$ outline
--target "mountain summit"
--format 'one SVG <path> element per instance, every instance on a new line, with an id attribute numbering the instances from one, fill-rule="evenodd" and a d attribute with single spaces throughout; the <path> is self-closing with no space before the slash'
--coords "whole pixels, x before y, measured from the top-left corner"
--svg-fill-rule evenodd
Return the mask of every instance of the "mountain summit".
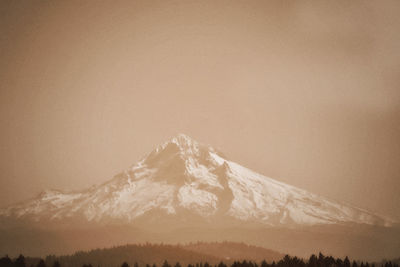
<path id="1" fill-rule="evenodd" d="M 285 226 L 354 223 L 374 225 L 390 226 L 394 221 L 355 207 L 338 203 L 306 191 L 266 177 L 229 160 L 210 146 L 201 144 L 182 133 L 159 146 L 139 161 L 104 184 L 79 192 L 66 193 L 56 190 L 49 190 L 40 194 L 37 198 L 0 210 L 0 216 L 19 220 L 52 221 L 79 219 L 89 223 L 106 223 L 132 224 L 149 221 L 161 221 L 166 218 L 182 222 L 188 222 L 188 217 L 208 223 L 215 221 L 254 223 L 267 226 Z"/>

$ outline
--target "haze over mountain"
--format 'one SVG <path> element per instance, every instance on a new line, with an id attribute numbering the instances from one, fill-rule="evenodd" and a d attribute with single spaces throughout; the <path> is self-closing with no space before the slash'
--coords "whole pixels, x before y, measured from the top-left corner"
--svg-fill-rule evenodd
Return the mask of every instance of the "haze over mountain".
<path id="1" fill-rule="evenodd" d="M 0 123 L 0 254 L 38 256 L 71 254 L 81 250 L 93 250 L 129 244 L 175 244 L 208 243 L 206 250 L 218 250 L 214 242 L 240 242 L 295 256 L 308 257 L 313 253 L 367 260 L 398 258 L 400 249 L 400 141 L 400 101 L 399 78 L 400 46 L 400 1 L 231 1 L 97 1 L 0 1 Z M 178 132 L 184 132 L 213 146 L 202 144 L 183 134 L 168 139 Z"/>
<path id="2" fill-rule="evenodd" d="M 15 218 L 19 220 L 30 220 L 38 222 L 52 222 L 63 221 L 108 224 L 134 224 L 139 221 L 152 222 L 161 222 L 164 216 L 187 227 L 202 221 L 207 224 L 220 223 L 248 222 L 271 226 L 291 226 L 325 224 L 358 223 L 372 225 L 391 226 L 395 221 L 355 207 L 339 203 L 261 175 L 225 158 L 222 154 L 210 146 L 201 144 L 182 133 L 158 147 L 139 161 L 104 184 L 78 192 L 65 193 L 58 190 L 48 190 L 41 193 L 38 197 L 9 207 L 0 211 L 0 216 Z"/>
<path id="3" fill-rule="evenodd" d="M 396 257 L 400 247 L 400 229 L 396 221 L 347 204 L 340 203 L 261 175 L 225 158 L 223 154 L 210 146 L 199 143 L 185 135 L 180 134 L 155 149 L 136 163 L 107 182 L 79 192 L 63 192 L 59 190 L 46 190 L 35 198 L 0 210 L 0 252 L 12 254 L 41 255 L 71 253 L 79 249 L 88 249 L 137 242 L 153 242 L 182 243 L 202 241 L 211 242 L 228 240 L 262 246 L 281 252 L 304 256 L 320 251 L 339 256 L 349 255 L 356 257 L 376 260 Z"/>

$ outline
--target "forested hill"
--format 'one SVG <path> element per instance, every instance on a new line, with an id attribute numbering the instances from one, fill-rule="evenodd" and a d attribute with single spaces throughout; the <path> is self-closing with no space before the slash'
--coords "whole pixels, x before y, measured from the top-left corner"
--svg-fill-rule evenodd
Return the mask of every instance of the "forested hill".
<path id="1" fill-rule="evenodd" d="M 284 257 L 284 254 L 268 249 L 261 247 L 256 246 L 248 245 L 244 243 L 226 242 L 198 242 L 196 243 L 192 243 L 184 246 L 184 248 L 193 251 L 203 254 L 210 255 L 218 258 L 222 258 L 224 261 L 241 260 L 249 260 L 257 262 L 261 262 L 262 260 L 273 261 L 278 261 Z"/>
<path id="2" fill-rule="evenodd" d="M 205 262 L 212 264 L 216 264 L 222 261 L 230 263 L 236 260 L 249 260 L 258 262 L 264 259 L 271 262 L 281 259 L 284 255 L 274 251 L 259 247 L 253 246 L 249 246 L 243 243 L 224 242 L 220 243 L 197 243 L 185 245 L 146 244 L 138 245 L 129 245 L 110 248 L 92 250 L 85 252 L 78 252 L 71 255 L 63 256 L 48 256 L 46 259 L 47 266 L 52 266 L 53 262 L 58 261 L 64 267 L 80 267 L 84 264 L 92 264 L 93 266 L 110 267 L 120 266 L 122 262 L 126 262 L 132 267 L 136 262 L 141 266 L 145 266 L 145 264 L 155 264 L 159 267 L 166 260 L 171 263 L 179 262 L 184 266 L 190 263 Z"/>
<path id="3" fill-rule="evenodd" d="M 103 249 L 97 249 L 84 252 L 77 252 L 71 255 L 55 257 L 56 256 L 50 256 L 46 257 L 47 266 L 51 266 L 54 261 L 58 261 L 63 267 L 80 267 L 89 263 L 93 266 L 110 267 L 120 266 L 122 262 L 126 262 L 131 266 L 135 266 L 136 263 L 141 266 L 145 266 L 145 264 L 155 264 L 159 267 L 166 260 L 174 263 L 179 262 L 184 265 L 195 262 L 206 262 L 206 261 L 215 263 L 222 260 L 216 257 L 195 252 L 184 249 L 182 246 L 157 244 L 145 244 L 143 245 L 129 245 Z"/>
<path id="4" fill-rule="evenodd" d="M 151 264 L 140 264 L 136 261 L 133 263 L 133 267 L 186 267 L 184 266 L 191 267 L 398 267 L 400 266 L 396 263 L 397 259 L 390 261 L 385 260 L 378 263 L 374 263 L 355 261 L 351 261 L 347 256 L 343 259 L 330 256 L 325 256 L 319 252 L 319 256 L 311 255 L 308 260 L 303 259 L 286 255 L 277 262 L 273 261 L 268 263 L 268 262 L 264 260 L 258 263 L 250 260 L 234 261 L 231 263 L 227 261 L 216 264 L 207 261 L 193 262 L 188 264 L 184 264 L 183 261 L 176 261 L 176 263 L 170 263 L 165 259 L 161 265 Z M 89 263 L 90 257 L 81 257 L 86 253 L 76 253 L 76 254 L 68 257 L 75 259 L 74 261 L 65 261 L 67 257 L 47 257 L 45 261 L 39 258 L 26 258 L 22 255 L 12 260 L 7 256 L 0 258 L 0 267 L 53 267 L 65 267 L 67 263 L 71 266 L 88 267 L 99 267 L 110 266 L 110 258 L 102 258 L 103 262 L 98 262 L 95 264 Z M 120 265 L 116 265 L 112 264 L 113 267 L 130 267 L 131 265 L 125 261 Z M 126 258 L 130 258 L 129 251 L 125 250 L 126 254 Z M 121 252 L 121 248 L 128 248 L 128 246 L 118 248 Z M 65 260 L 61 265 L 59 260 Z M 82 259 L 86 261 L 86 263 L 81 263 Z M 157 254 L 152 255 L 157 259 Z M 94 258 L 91 260 L 99 260 Z M 166 247 L 161 245 L 159 247 Z"/>
<path id="5" fill-rule="evenodd" d="M 318 256 L 312 254 L 308 260 L 281 254 L 264 248 L 247 245 L 243 243 L 224 242 L 220 243 L 211 243 L 199 242 L 194 244 L 178 245 L 152 244 L 129 245 L 86 251 L 80 251 L 71 255 L 61 256 L 48 256 L 43 260 L 39 258 L 24 257 L 21 255 L 17 258 L 11 259 L 7 256 L 0 259 L 0 267 L 234 267 L 399 267 L 398 263 L 399 259 L 372 263 L 349 260 L 347 257 L 343 259 L 329 256 L 324 256 L 320 252 Z"/>

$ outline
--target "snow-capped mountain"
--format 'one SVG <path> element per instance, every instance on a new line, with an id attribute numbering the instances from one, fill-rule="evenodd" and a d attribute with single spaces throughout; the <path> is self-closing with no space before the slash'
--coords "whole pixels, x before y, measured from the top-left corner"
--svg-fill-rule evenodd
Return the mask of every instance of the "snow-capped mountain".
<path id="1" fill-rule="evenodd" d="M 166 215 L 171 218 L 184 216 L 190 214 L 211 222 L 220 218 L 230 219 L 241 222 L 249 222 L 267 225 L 311 225 L 320 224 L 355 223 L 390 226 L 394 221 L 358 208 L 338 203 L 325 198 L 264 176 L 227 159 L 212 147 L 198 143 L 186 135 L 180 134 L 157 148 L 138 162 L 106 183 L 80 192 L 65 193 L 57 190 L 49 190 L 40 194 L 37 198 L 0 210 L 0 216 L 9 218 L 28 219 L 39 221 L 46 220 L 55 221 L 76 218 L 94 223 L 119 222 L 131 224 L 152 214 Z"/>

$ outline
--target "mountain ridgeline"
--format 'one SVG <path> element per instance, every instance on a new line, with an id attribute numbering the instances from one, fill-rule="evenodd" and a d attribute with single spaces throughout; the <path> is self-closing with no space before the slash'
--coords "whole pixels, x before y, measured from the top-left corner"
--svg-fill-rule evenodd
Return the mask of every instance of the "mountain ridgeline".
<path id="1" fill-rule="evenodd" d="M 334 202 L 322 197 L 264 176 L 226 159 L 212 147 L 200 144 L 188 137 L 181 134 L 157 148 L 135 164 L 106 183 L 80 192 L 66 193 L 56 190 L 47 190 L 34 199 L 9 207 L 0 211 L 1 216 L 41 222 L 58 222 L 62 220 L 97 223 L 104 224 L 121 223 L 134 225 L 145 218 L 146 223 L 156 217 L 173 217 L 175 222 L 182 222 L 185 226 L 189 225 L 189 214 L 210 223 L 223 221 L 256 223 L 267 226 L 289 226 L 344 223 L 348 222 L 375 225 L 389 226 L 393 224 L 392 220 L 355 207 Z"/>

